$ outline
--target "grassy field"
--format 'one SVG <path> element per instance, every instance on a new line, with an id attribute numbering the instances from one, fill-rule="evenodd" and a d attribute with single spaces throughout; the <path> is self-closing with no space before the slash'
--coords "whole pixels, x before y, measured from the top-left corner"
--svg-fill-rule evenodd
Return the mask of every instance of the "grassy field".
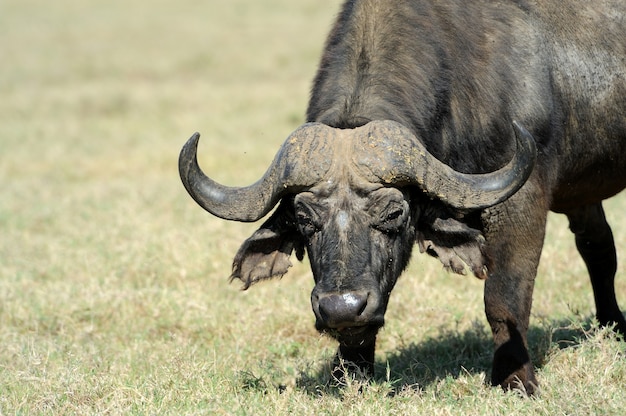
<path id="1" fill-rule="evenodd" d="M 0 5 L 0 295 L 0 414 L 166 414 L 269 415 L 542 414 L 622 414 L 626 404 L 626 348 L 615 336 L 594 326 L 591 288 L 563 217 L 552 216 L 537 284 L 529 343 L 542 385 L 541 395 L 531 400 L 487 386 L 492 351 L 490 334 L 482 312 L 482 283 L 476 279 L 446 274 L 437 261 L 417 255 L 394 292 L 378 345 L 376 378 L 370 384 L 354 381 L 341 388 L 329 387 L 327 372 L 337 345 L 315 332 L 309 299 L 313 283 L 307 263 L 297 264 L 283 280 L 260 284 L 245 292 L 228 282 L 231 260 L 240 243 L 259 225 L 222 222 L 202 211 L 185 193 L 177 174 L 178 150 L 196 129 L 203 134 L 200 163 L 213 177 L 227 184 L 249 184 L 262 174 L 282 140 L 301 122 L 319 53 L 340 0 L 206 0 L 155 1 L 7 0 Z M 622 258 L 626 248 L 626 200 L 624 195 L 606 203 Z M 626 274 L 623 264 L 619 265 L 618 297 L 626 307 Z"/>

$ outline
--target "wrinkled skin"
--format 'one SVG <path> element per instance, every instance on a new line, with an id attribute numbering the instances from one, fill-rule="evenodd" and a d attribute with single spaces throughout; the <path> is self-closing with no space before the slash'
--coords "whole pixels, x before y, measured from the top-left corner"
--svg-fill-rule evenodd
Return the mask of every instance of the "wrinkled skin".
<path id="1" fill-rule="evenodd" d="M 241 246 L 233 265 L 233 278 L 242 279 L 245 288 L 260 280 L 281 276 L 288 271 L 292 251 L 301 260 L 307 250 L 316 284 L 311 297 L 317 328 L 339 340 L 339 356 L 370 374 L 373 370 L 376 333 L 382 324 L 390 293 L 414 246 L 440 260 L 448 270 L 462 274 L 466 268 L 485 281 L 484 302 L 486 316 L 493 333 L 494 350 L 491 384 L 505 388 L 519 387 L 531 395 L 538 387 L 527 343 L 533 289 L 549 210 L 566 215 L 591 279 L 598 321 L 626 334 L 626 321 L 616 301 L 614 282 L 617 267 L 615 243 L 601 203 L 626 188 L 626 48 L 626 3 L 620 0 L 575 1 L 401 0 L 346 0 L 328 38 L 313 86 L 305 121 L 328 127 L 307 143 L 299 142 L 297 130 L 282 158 L 259 182 L 266 188 L 250 193 L 251 187 L 232 190 L 196 176 L 185 185 L 196 201 L 215 215 L 235 221 L 255 221 L 281 201 L 269 219 Z M 454 171 L 475 175 L 495 172 L 516 152 L 512 120 L 523 125 L 536 141 L 537 161 L 522 187 L 505 199 L 481 207 L 449 203 L 457 188 L 445 185 L 433 192 L 432 169 L 418 156 L 427 153 Z M 377 180 L 357 174 L 347 164 L 355 149 L 331 157 L 332 143 L 348 141 L 360 128 L 380 121 L 398 123 L 416 139 L 386 158 L 375 152 L 359 156 L 356 165 L 393 159 Z M 422 182 L 408 184 L 385 181 L 386 174 L 404 164 L 422 167 Z M 392 150 L 396 135 L 391 133 L 380 142 Z M 298 177 L 298 183 L 282 180 L 286 171 Z M 192 157 L 185 157 L 181 166 L 186 173 Z M 372 142 L 359 142 L 368 150 Z M 413 154 L 417 142 L 422 149 Z M 471 197 L 469 192 L 456 202 Z"/>
<path id="2" fill-rule="evenodd" d="M 284 275 L 290 266 L 289 255 L 295 250 L 298 259 L 303 260 L 304 249 L 308 252 L 315 283 L 311 296 L 316 328 L 340 341 L 337 357 L 347 362 L 347 366 L 336 366 L 332 377 L 343 378 L 345 370 L 373 375 L 376 334 L 384 322 L 384 317 L 391 291 L 410 258 L 413 244 L 417 243 L 421 251 L 438 258 L 449 271 L 464 274 L 467 266 L 477 277 L 485 279 L 485 311 L 496 344 L 491 383 L 505 387 L 520 387 L 530 395 L 538 386 L 526 341 L 535 275 L 541 252 L 548 209 L 537 209 L 544 199 L 531 179 L 528 184 L 506 202 L 475 213 L 455 213 L 440 203 L 423 196 L 419 189 L 384 187 L 378 184 L 355 185 L 330 180 L 305 192 L 286 198 L 257 232 L 242 245 L 235 259 L 233 277 L 243 280 L 245 288 L 260 280 Z M 616 269 L 616 258 L 612 235 L 600 204 L 568 213 L 579 251 L 588 266 L 597 306 L 597 316 L 601 325 L 615 325 L 618 332 L 626 334 L 626 323 L 616 301 L 613 281 Z M 528 234 L 527 229 L 540 231 Z"/>
<path id="3" fill-rule="evenodd" d="M 368 183 L 357 185 L 330 180 L 307 191 L 283 200 L 279 207 L 260 229 L 243 244 L 235 259 L 233 276 L 242 280 L 247 288 L 256 281 L 284 274 L 290 265 L 288 258 L 292 250 L 296 250 L 298 258 L 302 259 L 303 249 L 307 250 L 316 285 L 311 293 L 311 302 L 318 330 L 337 339 L 340 345 L 337 357 L 357 366 L 359 372 L 372 375 L 376 335 L 384 323 L 384 317 L 391 292 L 397 280 L 409 261 L 414 243 L 418 240 L 421 250 L 439 258 L 447 269 L 464 274 L 466 264 L 471 265 L 478 277 L 485 277 L 487 262 L 484 252 L 484 239 L 480 232 L 452 218 L 442 205 L 423 196 L 420 190 L 413 188 L 400 189 Z M 340 378 L 344 376 L 342 367 L 337 367 L 333 377 Z"/>
<path id="4" fill-rule="evenodd" d="M 416 212 L 411 212 L 410 196 L 395 188 L 382 188 L 359 195 L 349 188 L 341 187 L 328 197 L 320 198 L 317 192 L 307 192 L 299 194 L 294 201 L 298 229 L 305 239 L 316 284 L 311 296 L 312 307 L 316 318 L 316 329 L 330 334 L 338 340 L 343 347 L 344 354 L 349 354 L 350 348 L 374 348 L 376 333 L 383 323 L 389 297 L 398 277 L 408 262 L 415 235 Z"/>

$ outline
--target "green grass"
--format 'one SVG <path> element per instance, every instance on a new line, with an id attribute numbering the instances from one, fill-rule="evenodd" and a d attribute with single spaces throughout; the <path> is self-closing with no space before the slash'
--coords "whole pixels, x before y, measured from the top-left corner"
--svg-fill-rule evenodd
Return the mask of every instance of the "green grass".
<path id="1" fill-rule="evenodd" d="M 233 254 L 257 225 L 222 222 L 201 211 L 186 194 L 177 175 L 178 151 L 191 132 L 201 131 L 200 157 L 203 168 L 225 184 L 248 184 L 260 176 L 285 137 L 301 122 L 319 54 L 339 1 L 315 0 L 153 1 L 149 2 L 110 0 L 106 2 L 11 0 L 0 5 L 0 52 L 0 318 L 0 414 L 357 414 L 621 414 L 626 405 L 625 345 L 593 323 L 593 302 L 589 283 L 563 218 L 552 216 L 537 285 L 529 342 L 543 388 L 540 397 L 530 400 L 486 386 L 492 351 L 490 336 L 482 312 L 482 282 L 442 272 L 439 262 L 417 255 L 395 290 L 387 315 L 388 324 L 379 336 L 376 378 L 369 384 L 350 380 L 344 388 L 329 387 L 327 374 L 336 344 L 315 332 L 309 299 L 313 284 L 307 264 L 297 264 L 284 279 L 260 284 L 245 292 L 227 281 Z M 620 253 L 626 248 L 626 200 L 622 195 L 606 204 Z M 623 306 L 626 301 L 625 269 L 620 265 L 617 291 Z"/>

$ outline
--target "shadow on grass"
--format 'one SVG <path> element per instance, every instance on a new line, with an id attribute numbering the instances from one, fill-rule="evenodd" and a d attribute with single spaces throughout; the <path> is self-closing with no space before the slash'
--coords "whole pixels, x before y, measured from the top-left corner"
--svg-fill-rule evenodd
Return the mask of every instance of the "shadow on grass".
<path id="1" fill-rule="evenodd" d="M 476 322 L 470 329 L 461 332 L 443 329 L 440 336 L 411 344 L 389 353 L 385 361 L 377 360 L 375 367 L 374 383 L 390 383 L 393 395 L 406 389 L 417 390 L 426 388 L 444 379 L 451 377 L 455 378 L 462 374 L 485 374 L 485 382 L 489 384 L 493 351 L 492 337 L 488 328 L 481 323 Z M 536 370 L 542 367 L 548 362 L 550 350 L 567 348 L 578 345 L 585 339 L 587 332 L 595 326 L 595 319 L 590 316 L 575 323 L 568 320 L 543 321 L 538 325 L 534 325 L 529 329 L 528 338 L 530 353 Z M 341 395 L 341 391 L 330 381 L 331 362 L 324 364 L 312 373 L 302 373 L 297 382 L 297 387 L 313 395 Z"/>

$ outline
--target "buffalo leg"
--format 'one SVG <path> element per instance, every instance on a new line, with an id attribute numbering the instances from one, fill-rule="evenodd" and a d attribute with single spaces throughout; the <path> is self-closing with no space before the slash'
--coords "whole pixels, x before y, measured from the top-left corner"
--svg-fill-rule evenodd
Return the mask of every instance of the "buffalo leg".
<path id="1" fill-rule="evenodd" d="M 495 346 L 492 368 L 491 381 L 494 386 L 499 385 L 505 389 L 518 388 L 523 390 L 530 394 L 534 393 L 538 384 L 535 376 L 532 362 L 528 351 L 527 336 L 532 298 L 533 284 L 532 280 L 523 279 L 494 275 L 490 275 L 485 284 L 485 308 L 487 319 L 491 327 Z"/>
<path id="2" fill-rule="evenodd" d="M 589 273 L 594 295 L 596 307 L 596 315 L 600 324 L 605 326 L 616 324 L 616 331 L 626 336 L 626 322 L 618 306 L 615 294 L 614 280 L 617 267 L 617 259 L 612 231 L 606 220 L 601 203 L 594 205 L 587 206 L 567 213 L 571 230 L 575 235 L 576 246 L 585 263 Z"/>
<path id="3" fill-rule="evenodd" d="M 332 374 L 334 379 L 341 381 L 345 379 L 346 375 L 357 375 L 361 374 L 371 378 L 374 374 L 375 344 L 375 343 L 360 347 L 351 347 L 340 345 L 337 354 Z"/>
<path id="4" fill-rule="evenodd" d="M 544 239 L 547 208 L 543 209 L 539 202 L 546 199 L 531 195 L 532 190 L 529 186 L 523 194 L 514 196 L 509 201 L 486 210 L 483 215 L 483 223 L 490 256 L 492 262 L 485 285 L 484 297 L 486 317 L 491 327 L 495 346 L 491 378 L 493 386 L 499 385 L 506 389 L 518 388 L 529 394 L 534 393 L 538 385 L 528 350 L 527 337 L 535 278 Z M 532 204 L 524 198 L 531 198 Z M 529 207 L 522 210 L 518 207 Z"/>

